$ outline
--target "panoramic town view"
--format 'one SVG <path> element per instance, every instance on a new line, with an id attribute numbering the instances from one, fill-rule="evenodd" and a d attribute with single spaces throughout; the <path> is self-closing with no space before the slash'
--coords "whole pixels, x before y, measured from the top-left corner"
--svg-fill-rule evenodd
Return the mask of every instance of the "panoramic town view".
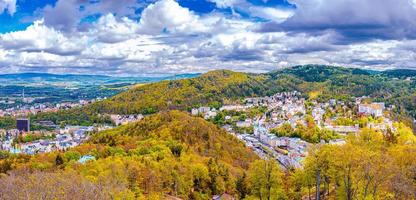
<path id="1" fill-rule="evenodd" d="M 413 200 L 416 196 L 416 0 L 246 0 L 48 0 L 42 1 L 0 0 L 0 200 L 41 199 L 88 200 L 92 199 L 127 200 L 240 200 Z"/>

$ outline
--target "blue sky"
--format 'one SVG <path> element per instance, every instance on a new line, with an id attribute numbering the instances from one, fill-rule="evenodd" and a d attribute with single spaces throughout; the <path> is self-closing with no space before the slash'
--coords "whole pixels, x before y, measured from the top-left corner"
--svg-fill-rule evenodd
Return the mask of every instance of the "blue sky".
<path id="1" fill-rule="evenodd" d="M 404 68 L 416 68 L 416 0 L 384 0 L 382 5 L 378 0 L 191 0 L 44 0 L 0 0 L 0 73 L 26 72 L 77 73 L 119 75 L 136 75 L 154 73 L 179 73 L 202 72 L 217 69 L 229 69 L 238 71 L 263 72 L 300 64 L 324 64 L 377 69 Z"/>

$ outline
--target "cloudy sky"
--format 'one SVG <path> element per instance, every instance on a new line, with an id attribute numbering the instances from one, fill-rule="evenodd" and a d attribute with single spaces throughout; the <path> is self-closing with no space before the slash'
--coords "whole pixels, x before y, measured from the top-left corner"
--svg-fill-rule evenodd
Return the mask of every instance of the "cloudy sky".
<path id="1" fill-rule="evenodd" d="M 416 0 L 0 0 L 0 73 L 31 72 L 101 74 L 126 76 L 126 75 L 185 73 L 203 72 L 215 69 L 228 69 L 240 71 L 263 72 L 285 67 L 302 64 L 326 64 L 378 69 L 403 68 L 416 68 Z"/>

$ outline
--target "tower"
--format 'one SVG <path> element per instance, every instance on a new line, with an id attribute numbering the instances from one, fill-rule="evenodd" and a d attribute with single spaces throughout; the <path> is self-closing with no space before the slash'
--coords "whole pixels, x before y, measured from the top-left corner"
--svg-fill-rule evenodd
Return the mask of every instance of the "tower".
<path id="1" fill-rule="evenodd" d="M 20 132 L 29 132 L 30 130 L 30 122 L 29 118 L 19 118 L 17 119 L 16 120 L 16 127 L 19 131 Z"/>

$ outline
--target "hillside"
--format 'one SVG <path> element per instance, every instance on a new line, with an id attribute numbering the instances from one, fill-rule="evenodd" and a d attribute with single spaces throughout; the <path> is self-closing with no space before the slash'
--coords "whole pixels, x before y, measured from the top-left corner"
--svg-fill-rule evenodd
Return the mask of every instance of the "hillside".
<path id="1" fill-rule="evenodd" d="M 195 78 L 170 81 L 164 81 L 136 87 L 107 100 L 94 104 L 88 108 L 93 112 L 104 113 L 119 113 L 123 114 L 136 113 L 148 114 L 163 110 L 177 109 L 188 110 L 192 107 L 204 105 L 210 105 L 214 107 L 220 105 L 226 100 L 234 100 L 246 97 L 270 95 L 277 92 L 297 90 L 311 98 L 326 99 L 332 98 L 343 99 L 355 96 L 368 96 L 385 101 L 389 104 L 395 104 L 403 111 L 407 111 L 416 116 L 415 110 L 416 106 L 416 80 L 410 81 L 402 79 L 392 79 L 393 74 L 397 74 L 398 70 L 381 72 L 368 70 L 316 65 L 305 65 L 288 68 L 264 74 L 251 74 L 235 72 L 224 70 L 212 71 Z"/>
<path id="2" fill-rule="evenodd" d="M 21 199 L 25 193 L 20 191 L 27 191 L 32 199 L 38 199 L 42 195 L 71 199 L 69 193 L 74 193 L 78 197 L 108 199 L 116 197 L 134 197 L 152 196 L 160 198 L 166 195 L 171 195 L 187 199 L 209 199 L 211 195 L 224 193 L 237 194 L 236 182 L 258 157 L 241 143 L 238 139 L 230 135 L 215 125 L 200 119 L 178 111 L 171 111 L 154 115 L 146 118 L 142 121 L 95 134 L 87 144 L 82 145 L 64 153 L 56 152 L 45 154 L 40 154 L 33 157 L 10 155 L 1 155 L 4 159 L 0 161 L 0 168 L 2 173 L 7 172 L 12 175 L 0 179 L 0 194 L 2 199 Z M 96 161 L 80 165 L 77 161 L 82 155 L 92 155 L 96 157 Z M 69 180 L 73 180 L 80 185 L 71 186 L 67 184 Z M 97 196 L 91 191 L 104 190 Z M 21 181 L 22 176 L 32 181 Z M 59 196 L 60 192 L 66 195 Z"/>
<path id="3" fill-rule="evenodd" d="M 150 116 L 144 120 L 139 122 L 126 125 L 107 131 L 102 132 L 93 136 L 90 142 L 96 144 L 121 147 L 125 149 L 129 149 L 132 142 L 139 141 L 143 141 L 155 139 L 158 141 L 167 141 L 172 143 L 167 145 L 172 149 L 177 147 L 204 157 L 211 157 L 218 160 L 223 161 L 235 167 L 247 168 L 250 161 L 252 161 L 256 156 L 244 146 L 244 144 L 237 139 L 215 125 L 201 118 L 196 117 L 192 117 L 186 113 L 178 111 L 171 111 L 167 112 L 163 112 Z M 171 145 L 180 145 L 178 146 L 169 146 Z"/>
<path id="4" fill-rule="evenodd" d="M 177 109 L 184 110 L 191 106 L 221 103 L 224 98 L 236 99 L 245 96 L 255 96 L 259 94 L 264 94 L 266 89 L 263 84 L 267 76 L 241 73 L 223 70 L 219 71 L 212 71 L 195 78 L 170 81 L 166 81 L 138 86 L 128 91 L 109 99 L 92 105 L 88 108 L 100 113 L 120 113 L 124 114 L 135 113 L 139 113 L 148 114 L 163 110 Z"/>

